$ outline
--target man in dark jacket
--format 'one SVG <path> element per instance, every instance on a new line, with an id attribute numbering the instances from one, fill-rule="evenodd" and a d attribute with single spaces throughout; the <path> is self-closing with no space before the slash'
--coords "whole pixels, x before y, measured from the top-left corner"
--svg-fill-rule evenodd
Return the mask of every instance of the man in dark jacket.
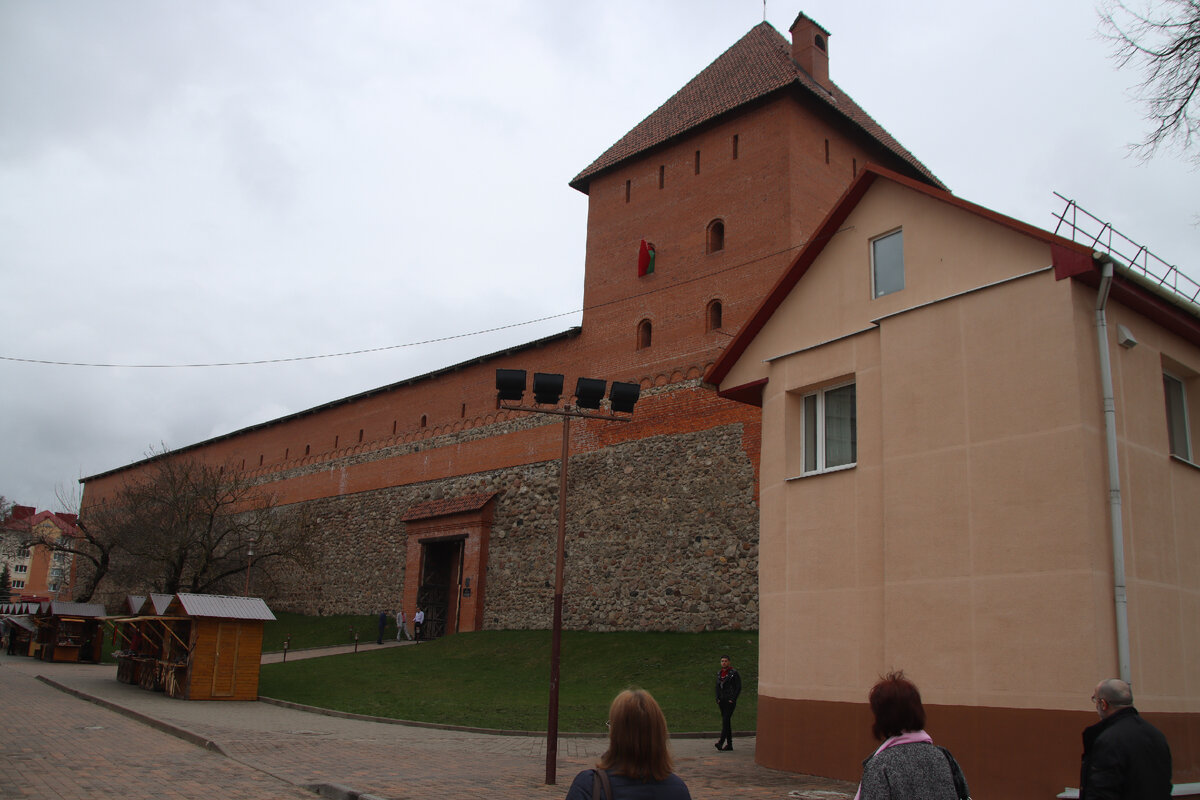
<path id="1" fill-rule="evenodd" d="M 721 666 L 716 682 L 716 699 L 722 715 L 722 724 L 721 737 L 715 745 L 716 749 L 732 751 L 732 729 L 731 720 L 741 688 L 741 681 L 740 674 L 732 667 L 729 655 L 723 655 L 720 660 Z"/>
<path id="2" fill-rule="evenodd" d="M 1132 694 L 1128 682 L 1110 678 L 1098 685 L 1092 698 L 1101 721 L 1085 729 L 1083 733 L 1084 748 L 1080 782 L 1080 800 L 1169 800 L 1172 789 L 1172 770 L 1169 746 L 1163 734 L 1140 716 L 1132 704 Z"/>

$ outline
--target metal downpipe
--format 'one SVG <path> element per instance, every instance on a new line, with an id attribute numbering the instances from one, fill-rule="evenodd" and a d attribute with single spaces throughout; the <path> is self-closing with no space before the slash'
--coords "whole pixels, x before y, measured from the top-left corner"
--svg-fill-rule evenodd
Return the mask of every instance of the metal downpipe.
<path id="1" fill-rule="evenodd" d="M 1109 492 L 1110 519 L 1113 560 L 1113 582 L 1119 677 L 1132 685 L 1131 675 L 1126 582 L 1123 535 L 1123 520 L 1116 429 L 1116 416 L 1110 352 L 1107 333 L 1106 306 L 1115 268 L 1111 261 L 1105 261 L 1101 266 L 1101 280 L 1095 310 L 1095 322 L 1099 348 L 1099 362 L 1102 386 Z"/>

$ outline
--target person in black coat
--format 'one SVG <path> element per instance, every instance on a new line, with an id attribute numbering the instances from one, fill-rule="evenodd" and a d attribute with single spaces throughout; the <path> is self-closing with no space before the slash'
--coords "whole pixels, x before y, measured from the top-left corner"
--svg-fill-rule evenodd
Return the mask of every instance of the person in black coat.
<path id="1" fill-rule="evenodd" d="M 1101 721 L 1083 730 L 1083 750 L 1080 783 L 1080 800 L 1134 799 L 1139 800 L 1169 800 L 1172 790 L 1172 766 L 1170 750 L 1165 737 L 1160 731 L 1140 716 L 1132 704 L 1132 694 L 1129 684 L 1119 679 L 1109 679 L 1098 684 L 1092 698 Z"/>
<path id="2" fill-rule="evenodd" d="M 715 745 L 717 750 L 732 751 L 732 729 L 731 720 L 741 688 L 741 678 L 737 670 L 731 666 L 729 655 L 723 655 L 720 661 L 721 667 L 716 680 L 716 698 L 722 717 L 722 728 L 720 738 Z"/>

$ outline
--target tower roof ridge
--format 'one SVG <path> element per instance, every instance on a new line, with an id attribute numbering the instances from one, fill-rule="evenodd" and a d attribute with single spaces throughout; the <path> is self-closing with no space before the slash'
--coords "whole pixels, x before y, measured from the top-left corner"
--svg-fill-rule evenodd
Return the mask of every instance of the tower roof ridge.
<path id="1" fill-rule="evenodd" d="M 913 168 L 920 178 L 940 188 L 946 188 L 935 175 L 837 86 L 830 81 L 828 90 L 820 85 L 793 60 L 789 42 L 769 23 L 765 21 L 756 25 L 657 109 L 640 122 L 574 178 L 568 185 L 586 194 L 591 179 L 627 160 L 682 135 L 703 124 L 768 95 L 794 86 L 818 98 Z"/>

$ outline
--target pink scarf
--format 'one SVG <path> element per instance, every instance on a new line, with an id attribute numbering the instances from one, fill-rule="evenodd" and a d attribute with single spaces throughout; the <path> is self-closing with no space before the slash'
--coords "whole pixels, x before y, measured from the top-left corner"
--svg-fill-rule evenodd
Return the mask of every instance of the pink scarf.
<path id="1" fill-rule="evenodd" d="M 882 751 L 890 747 L 900 745 L 914 743 L 933 743 L 931 738 L 924 730 L 912 732 L 904 732 L 898 735 L 886 739 L 872 755 L 872 757 Z M 857 790 L 854 800 L 860 800 L 861 792 L 861 782 Z"/>

